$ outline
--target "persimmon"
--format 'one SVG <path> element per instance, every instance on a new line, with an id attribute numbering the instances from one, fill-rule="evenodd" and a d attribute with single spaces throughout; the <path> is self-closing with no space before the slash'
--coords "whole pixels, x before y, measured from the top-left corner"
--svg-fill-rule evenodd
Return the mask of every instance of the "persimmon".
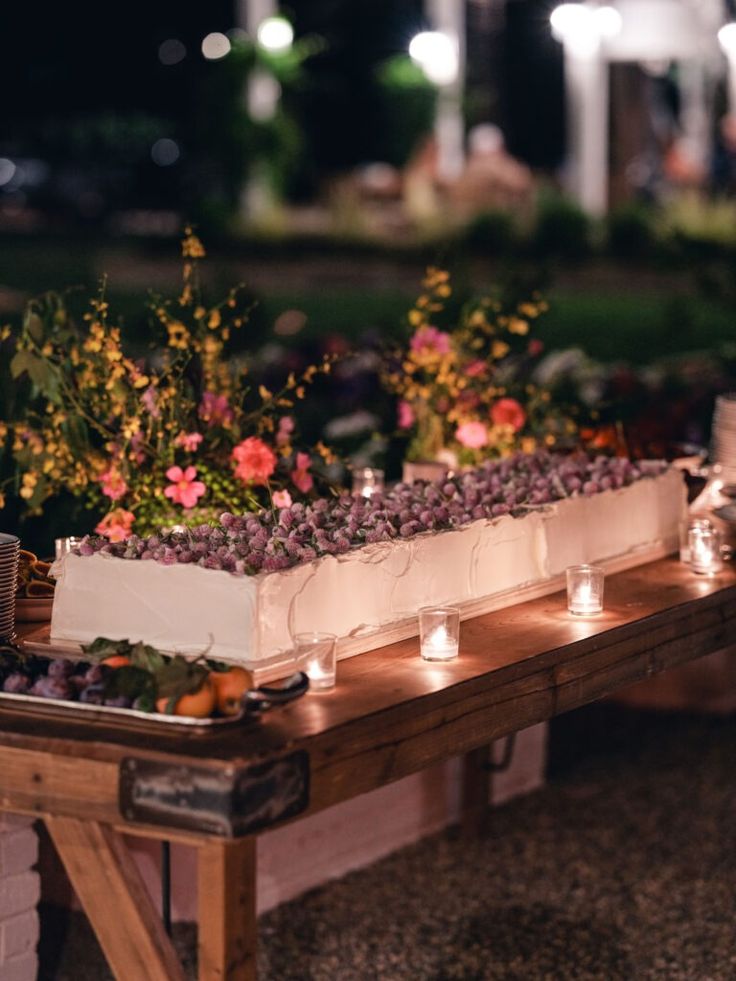
<path id="1" fill-rule="evenodd" d="M 216 704 L 215 688 L 211 680 L 211 674 L 204 678 L 201 686 L 194 692 L 180 696 L 173 707 L 173 714 L 179 716 L 187 716 L 197 718 L 206 718 L 212 715 Z M 157 699 L 156 704 L 156 711 L 166 715 L 170 698 L 165 696 Z"/>
<path id="2" fill-rule="evenodd" d="M 112 668 L 118 668 L 130 665 L 131 661 L 127 655 L 118 654 L 112 655 L 106 658 L 101 661 L 102 664 Z"/>
<path id="3" fill-rule="evenodd" d="M 234 666 L 225 671 L 214 671 L 209 674 L 215 689 L 217 710 L 224 715 L 234 715 L 238 713 L 243 694 L 252 686 L 252 675 L 242 667 Z"/>

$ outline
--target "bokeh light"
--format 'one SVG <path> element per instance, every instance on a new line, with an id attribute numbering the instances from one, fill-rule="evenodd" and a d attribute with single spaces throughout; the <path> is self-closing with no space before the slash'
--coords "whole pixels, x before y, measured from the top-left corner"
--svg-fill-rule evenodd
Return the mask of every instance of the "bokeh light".
<path id="1" fill-rule="evenodd" d="M 154 163 L 163 167 L 170 166 L 177 162 L 180 156 L 180 149 L 177 143 L 173 140 L 169 138 L 160 138 L 154 142 L 151 148 L 151 157 Z"/>
<path id="2" fill-rule="evenodd" d="M 450 84 L 457 78 L 459 65 L 457 45 L 449 35 L 438 31 L 425 31 L 413 36 L 409 46 L 409 53 L 411 58 L 420 65 L 428 79 L 438 85 Z"/>
<path id="3" fill-rule="evenodd" d="M 159 47 L 158 52 L 159 61 L 166 66 L 172 66 L 181 62 L 186 56 L 186 48 L 182 41 L 173 37 L 162 42 Z"/>
<path id="4" fill-rule="evenodd" d="M 263 20 L 258 27 L 257 34 L 258 43 L 267 50 L 275 53 L 287 51 L 293 43 L 294 35 L 292 25 L 284 17 L 270 17 Z"/>
<path id="5" fill-rule="evenodd" d="M 225 34 L 218 32 L 212 32 L 203 39 L 201 47 L 202 53 L 207 60 L 218 60 L 226 56 L 231 51 L 231 42 Z"/>
<path id="6" fill-rule="evenodd" d="M 736 23 L 732 22 L 720 28 L 717 35 L 719 43 L 725 53 L 732 56 L 736 56 Z"/>

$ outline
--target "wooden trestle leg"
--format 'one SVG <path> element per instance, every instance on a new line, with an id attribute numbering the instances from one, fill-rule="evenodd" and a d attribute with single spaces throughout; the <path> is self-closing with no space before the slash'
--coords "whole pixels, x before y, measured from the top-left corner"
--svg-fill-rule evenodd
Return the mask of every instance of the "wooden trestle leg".
<path id="1" fill-rule="evenodd" d="M 470 837 L 477 837 L 487 832 L 491 783 L 490 763 L 492 758 L 492 745 L 485 745 L 463 755 L 461 810 L 460 822 L 462 835 Z"/>
<path id="2" fill-rule="evenodd" d="M 45 823 L 78 897 L 89 919 L 113 973 L 118 981 L 182 981 L 184 977 L 181 965 L 162 924 L 159 912 L 154 906 L 137 867 L 120 834 L 105 824 L 73 818 L 46 816 Z"/>
<path id="3" fill-rule="evenodd" d="M 256 914 L 256 837 L 248 837 L 232 842 L 209 841 L 198 846 L 199 961 L 199 981 L 255 981 L 257 929 Z"/>

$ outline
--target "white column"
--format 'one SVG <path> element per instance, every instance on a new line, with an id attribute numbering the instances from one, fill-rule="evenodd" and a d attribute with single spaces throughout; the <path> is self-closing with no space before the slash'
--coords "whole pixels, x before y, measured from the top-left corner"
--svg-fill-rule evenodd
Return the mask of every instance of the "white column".
<path id="1" fill-rule="evenodd" d="M 254 120 L 264 122 L 275 116 L 280 95 L 280 88 L 276 79 L 263 70 L 255 69 L 250 74 L 244 95 L 249 114 Z M 246 220 L 258 222 L 269 218 L 275 207 L 274 195 L 266 173 L 253 171 L 240 196 L 240 215 Z M 256 43 L 257 29 L 262 21 L 278 14 L 278 0 L 236 0 L 235 14 L 238 27 L 246 31 L 253 43 Z"/>
<path id="2" fill-rule="evenodd" d="M 728 105 L 728 114 L 732 116 L 736 117 L 736 52 L 727 54 L 727 83 Z"/>
<path id="3" fill-rule="evenodd" d="M 681 108 L 680 117 L 684 147 L 690 161 L 707 171 L 710 155 L 710 127 L 711 117 L 709 109 L 708 87 L 705 64 L 697 59 L 687 59 L 679 64 Z"/>
<path id="4" fill-rule="evenodd" d="M 609 92 L 608 65 L 597 44 L 583 51 L 565 43 L 565 76 L 567 111 L 567 134 L 568 156 L 566 182 L 568 191 L 586 212 L 595 216 L 604 214 L 608 206 Z"/>
<path id="5" fill-rule="evenodd" d="M 455 80 L 439 87 L 435 129 L 438 153 L 437 167 L 439 179 L 453 181 L 462 171 L 465 159 L 465 137 L 462 107 L 465 76 L 465 0 L 427 0 L 426 8 L 432 29 L 446 34 L 456 45 L 458 57 L 458 68 Z"/>

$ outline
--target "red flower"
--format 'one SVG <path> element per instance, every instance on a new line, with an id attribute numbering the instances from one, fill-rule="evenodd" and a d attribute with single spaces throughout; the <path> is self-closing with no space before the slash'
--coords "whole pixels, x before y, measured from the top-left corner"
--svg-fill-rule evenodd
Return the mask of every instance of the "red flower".
<path id="1" fill-rule="evenodd" d="M 121 508 L 117 508 L 105 515 L 95 528 L 95 532 L 108 538 L 110 542 L 119 542 L 128 538 L 135 518 L 133 513 Z"/>
<path id="2" fill-rule="evenodd" d="M 524 425 L 526 421 L 526 414 L 519 402 L 512 398 L 501 398 L 496 401 L 491 408 L 490 415 L 492 421 L 494 425 L 503 426 L 509 426 L 516 432 L 520 430 Z"/>
<path id="3" fill-rule="evenodd" d="M 270 447 L 258 437 L 249 437 L 233 448 L 232 457 L 236 462 L 235 475 L 245 483 L 266 483 L 275 470 L 277 459 Z"/>

